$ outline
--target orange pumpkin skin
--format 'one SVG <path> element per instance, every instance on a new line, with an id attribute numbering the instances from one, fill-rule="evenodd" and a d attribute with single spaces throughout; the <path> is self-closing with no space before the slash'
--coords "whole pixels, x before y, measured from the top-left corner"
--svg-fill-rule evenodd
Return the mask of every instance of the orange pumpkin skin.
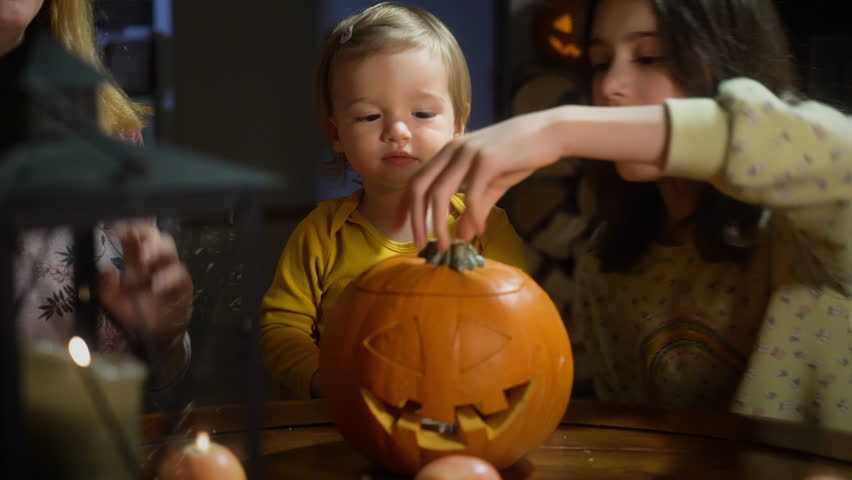
<path id="1" fill-rule="evenodd" d="M 502 470 L 542 443 L 557 427 L 568 404 L 573 381 L 573 364 L 569 339 L 557 309 L 544 291 L 525 272 L 489 259 L 477 270 L 458 272 L 446 266 L 435 266 L 413 256 L 396 256 L 378 263 L 350 283 L 335 305 L 323 331 L 320 349 L 320 377 L 332 419 L 345 439 L 367 457 L 396 472 L 412 474 L 428 462 L 452 453 L 480 457 Z M 421 417 L 456 424 L 456 434 L 443 435 L 422 427 Z"/>

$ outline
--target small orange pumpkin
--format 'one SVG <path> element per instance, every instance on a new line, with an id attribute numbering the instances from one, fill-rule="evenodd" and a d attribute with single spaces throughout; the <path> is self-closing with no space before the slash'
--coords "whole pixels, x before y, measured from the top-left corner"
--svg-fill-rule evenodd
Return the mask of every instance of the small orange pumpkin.
<path id="1" fill-rule="evenodd" d="M 392 471 L 411 474 L 430 461 L 449 454 L 475 455 L 502 469 L 510 465 L 544 441 L 557 428 L 569 401 L 573 380 L 573 365 L 569 339 L 556 307 L 544 291 L 525 272 L 492 260 L 484 261 L 470 244 L 457 242 L 444 254 L 423 251 L 430 261 L 412 256 L 396 256 L 376 264 L 350 283 L 340 297 L 328 319 L 320 346 L 320 376 L 331 416 L 345 439 L 369 458 Z"/>

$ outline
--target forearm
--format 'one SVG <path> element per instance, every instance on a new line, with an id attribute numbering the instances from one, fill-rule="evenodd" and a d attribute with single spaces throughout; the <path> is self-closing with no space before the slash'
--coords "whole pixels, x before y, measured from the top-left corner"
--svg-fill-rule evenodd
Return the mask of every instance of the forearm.
<path id="1" fill-rule="evenodd" d="M 651 165 L 662 169 L 665 159 L 668 131 L 665 107 L 661 105 L 626 107 L 590 107 L 570 105 L 556 108 L 552 110 L 547 134 L 548 138 L 557 138 L 561 142 L 560 149 L 564 157 L 577 157 Z"/>

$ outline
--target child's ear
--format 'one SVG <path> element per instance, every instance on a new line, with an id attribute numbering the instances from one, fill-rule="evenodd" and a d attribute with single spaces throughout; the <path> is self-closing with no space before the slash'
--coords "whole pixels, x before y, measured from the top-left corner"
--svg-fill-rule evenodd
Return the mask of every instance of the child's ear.
<path id="1" fill-rule="evenodd" d="M 463 112 L 460 112 L 460 116 L 464 120 L 458 123 L 454 133 L 454 137 L 460 136 L 465 133 L 466 125 L 469 120 L 470 112 L 470 104 L 466 104 Z"/>
<path id="2" fill-rule="evenodd" d="M 335 122 L 333 118 L 329 117 L 326 122 L 326 135 L 332 146 L 335 152 L 342 153 L 343 149 L 342 144 L 340 138 L 339 131 Z"/>

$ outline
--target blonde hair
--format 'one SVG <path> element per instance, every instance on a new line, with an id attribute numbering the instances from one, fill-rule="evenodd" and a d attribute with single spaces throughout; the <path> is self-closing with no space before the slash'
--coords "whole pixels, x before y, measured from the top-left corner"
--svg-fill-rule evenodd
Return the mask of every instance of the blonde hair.
<path id="1" fill-rule="evenodd" d="M 382 2 L 340 21 L 332 30 L 323 43 L 316 75 L 316 104 L 318 119 L 326 136 L 330 136 L 328 120 L 333 110 L 330 86 L 330 72 L 334 60 L 339 54 L 361 58 L 383 51 L 412 48 L 429 48 L 441 55 L 448 73 L 449 89 L 457 130 L 463 130 L 469 117 L 471 100 L 471 82 L 467 63 L 458 42 L 443 22 L 427 11 L 393 2 Z"/>
<path id="2" fill-rule="evenodd" d="M 49 16 L 49 28 L 54 37 L 67 49 L 101 72 L 106 71 L 96 47 L 94 23 L 91 0 L 46 0 L 43 8 Z M 98 98 L 99 127 L 107 134 L 134 134 L 140 132 L 144 126 L 143 116 L 149 112 L 149 108 L 134 102 L 120 89 L 112 81 L 100 87 Z"/>

